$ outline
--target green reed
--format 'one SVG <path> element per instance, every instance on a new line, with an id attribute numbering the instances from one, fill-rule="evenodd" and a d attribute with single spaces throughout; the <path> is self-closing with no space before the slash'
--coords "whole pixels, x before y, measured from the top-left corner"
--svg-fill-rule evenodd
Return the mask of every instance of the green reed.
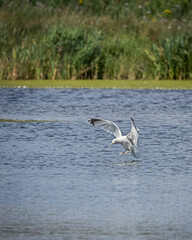
<path id="1" fill-rule="evenodd" d="M 190 0 L 151 1 L 147 0 L 127 1 L 104 1 L 96 0 L 90 1 L 86 0 L 72 1 L 61 0 L 49 1 L 38 1 L 34 0 L 26 1 L 6 1 L 0 0 L 0 79 L 117 79 L 192 79 L 192 46 L 191 8 L 192 4 Z"/>
<path id="2" fill-rule="evenodd" d="M 154 75 L 154 78 L 165 79 L 191 79 L 192 77 L 192 70 L 191 72 L 192 66 L 192 35 L 185 34 L 185 35 L 176 36 L 176 37 L 170 36 L 172 37 L 161 40 L 158 44 L 153 44 L 150 51 L 146 50 L 147 55 L 151 61 L 151 74 Z"/>

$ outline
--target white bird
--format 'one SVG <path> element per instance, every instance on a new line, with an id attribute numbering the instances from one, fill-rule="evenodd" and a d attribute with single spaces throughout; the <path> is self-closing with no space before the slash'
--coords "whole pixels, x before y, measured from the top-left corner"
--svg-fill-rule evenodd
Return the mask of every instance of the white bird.
<path id="1" fill-rule="evenodd" d="M 118 126 L 114 123 L 108 120 L 93 118 L 92 118 L 88 120 L 93 126 L 101 125 L 103 130 L 112 134 L 116 137 L 116 138 L 112 140 L 111 145 L 119 143 L 120 144 L 124 147 L 126 151 L 119 154 L 122 155 L 128 153 L 132 153 L 135 157 L 137 153 L 137 145 L 139 133 L 140 130 L 137 127 L 132 117 L 131 120 L 132 124 L 131 128 L 131 132 L 126 135 L 123 136 Z"/>

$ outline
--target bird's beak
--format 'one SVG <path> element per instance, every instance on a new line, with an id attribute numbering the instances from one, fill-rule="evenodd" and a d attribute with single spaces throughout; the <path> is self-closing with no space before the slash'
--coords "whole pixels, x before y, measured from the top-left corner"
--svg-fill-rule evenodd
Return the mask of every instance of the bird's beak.
<path id="1" fill-rule="evenodd" d="M 114 143 L 112 141 L 110 145 L 113 145 Z"/>

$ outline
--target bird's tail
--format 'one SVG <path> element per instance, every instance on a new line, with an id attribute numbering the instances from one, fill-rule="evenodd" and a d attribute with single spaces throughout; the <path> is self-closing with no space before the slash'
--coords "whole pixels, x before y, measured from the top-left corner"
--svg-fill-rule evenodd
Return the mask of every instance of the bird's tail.
<path id="1" fill-rule="evenodd" d="M 135 149 L 131 151 L 131 153 L 137 160 L 140 156 L 140 155 L 136 148 L 133 148 Z"/>
<path id="2" fill-rule="evenodd" d="M 137 155 L 137 150 L 135 146 L 133 144 L 131 147 L 131 152 L 134 157 L 138 156 Z"/>

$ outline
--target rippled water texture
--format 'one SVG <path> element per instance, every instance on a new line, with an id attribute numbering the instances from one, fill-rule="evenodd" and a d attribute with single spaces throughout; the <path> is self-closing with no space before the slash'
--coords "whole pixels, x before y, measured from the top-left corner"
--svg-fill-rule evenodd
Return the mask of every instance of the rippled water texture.
<path id="1" fill-rule="evenodd" d="M 192 91 L 140 90 L 126 90 L 60 89 L 0 89 L 0 169 L 0 239 L 57 239 L 108 239 L 128 239 L 139 240 L 144 239 L 159 240 L 172 239 L 177 240 L 192 239 L 192 102 Z M 90 117 L 99 117 L 115 121 L 124 133 L 129 132 L 131 115 L 141 131 L 139 142 L 139 156 L 136 160 L 130 155 L 120 156 L 119 152 L 123 150 L 120 145 L 109 146 L 113 137 L 96 127 L 92 127 L 87 121 Z"/>

